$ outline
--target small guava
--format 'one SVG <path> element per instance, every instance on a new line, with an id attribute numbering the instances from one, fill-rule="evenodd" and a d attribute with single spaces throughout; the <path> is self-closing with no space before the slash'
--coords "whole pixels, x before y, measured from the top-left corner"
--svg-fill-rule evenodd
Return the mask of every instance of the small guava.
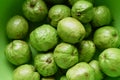
<path id="1" fill-rule="evenodd" d="M 40 76 L 38 72 L 35 71 L 35 67 L 31 65 L 27 64 L 23 64 L 25 65 L 22 65 L 16 68 L 13 73 L 13 80 L 40 80 Z"/>
<path id="2" fill-rule="evenodd" d="M 8 44 L 5 50 L 5 55 L 9 62 L 10 62 L 15 65 L 19 65 L 27 63 L 30 59 L 31 57 L 30 49 L 28 45 L 25 41 L 19 40 L 14 40 Z"/>
<path id="3" fill-rule="evenodd" d="M 43 76 L 45 76 L 45 77 L 54 75 L 57 71 L 58 68 L 53 58 L 53 53 L 40 53 L 37 55 L 36 56 L 34 59 L 34 64 L 38 72 Z"/>

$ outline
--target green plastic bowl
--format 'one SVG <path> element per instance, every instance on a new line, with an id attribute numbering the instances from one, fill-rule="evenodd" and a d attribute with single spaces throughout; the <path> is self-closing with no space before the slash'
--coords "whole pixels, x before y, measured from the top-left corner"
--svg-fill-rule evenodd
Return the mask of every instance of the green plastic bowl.
<path id="1" fill-rule="evenodd" d="M 0 80 L 12 80 L 12 73 L 14 69 L 14 66 L 10 64 L 7 60 L 4 55 L 4 50 L 6 46 L 8 43 L 8 41 L 5 30 L 6 28 L 6 24 L 9 19 L 13 16 L 19 14 L 19 15 L 23 15 L 22 13 L 21 6 L 22 8 L 22 4 L 24 0 L 0 0 Z M 95 4 L 98 5 L 104 5 L 108 6 L 113 16 L 113 26 L 117 28 L 120 32 L 120 3 L 119 5 L 120 1 L 120 0 L 95 0 Z"/>

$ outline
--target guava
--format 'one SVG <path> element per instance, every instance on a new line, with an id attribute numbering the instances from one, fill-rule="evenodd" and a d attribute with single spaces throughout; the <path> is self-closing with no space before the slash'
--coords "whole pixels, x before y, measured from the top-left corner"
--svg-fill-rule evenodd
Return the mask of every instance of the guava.
<path id="1" fill-rule="evenodd" d="M 55 78 L 51 77 L 45 77 L 41 78 L 41 80 L 55 80 Z"/>
<path id="2" fill-rule="evenodd" d="M 119 45 L 119 35 L 118 31 L 115 27 L 111 26 L 104 26 L 102 27 L 97 29 L 94 34 L 93 39 L 94 44 L 95 42 L 96 47 L 100 49 L 104 49 L 114 47 L 118 47 Z"/>
<path id="3" fill-rule="evenodd" d="M 15 65 L 19 65 L 23 64 L 28 63 L 29 59 L 30 61 L 31 56 L 30 49 L 28 45 L 25 41 L 19 40 L 14 40 L 8 44 L 5 50 L 5 55 L 9 62 Z"/>
<path id="4" fill-rule="evenodd" d="M 101 71 L 99 63 L 97 60 L 93 60 L 88 64 L 94 69 L 95 73 L 95 80 L 103 80 L 103 73 Z"/>
<path id="5" fill-rule="evenodd" d="M 112 20 L 111 15 L 111 13 L 108 7 L 106 6 L 97 6 L 99 7 L 95 7 L 94 10 L 94 16 L 92 21 L 92 25 L 95 27 L 102 27 L 102 26 L 110 24 L 111 20 Z"/>
<path id="6" fill-rule="evenodd" d="M 23 4 L 23 7 L 22 8 L 24 16 L 30 21 L 35 22 L 39 22 L 44 21 L 47 16 L 48 12 L 47 6 L 43 0 L 25 0 Z"/>
<path id="7" fill-rule="evenodd" d="M 79 50 L 79 61 L 82 62 L 89 62 L 91 60 L 95 53 L 96 49 L 95 44 L 94 45 L 93 41 L 88 40 L 84 40 L 80 42 L 78 52 Z"/>
<path id="8" fill-rule="evenodd" d="M 82 22 L 80 22 L 76 19 L 72 17 L 67 17 L 65 18 L 64 18 L 58 22 L 57 31 L 60 38 L 65 42 L 74 44 L 80 42 L 82 39 L 83 41 L 84 36 L 85 38 L 86 32 L 84 26 L 80 23 Z"/>
<path id="9" fill-rule="evenodd" d="M 88 63 L 84 62 L 79 62 L 81 63 L 78 63 L 74 66 L 69 69 L 68 70 L 66 74 L 67 79 L 70 80 L 95 80 L 95 78 L 94 74 L 95 74 L 94 70 Z"/>
<path id="10" fill-rule="evenodd" d="M 119 65 L 120 61 L 120 49 L 116 48 L 107 48 L 109 49 L 105 49 L 99 56 L 99 64 L 102 71 L 107 75 L 111 77 L 119 77 L 120 75 L 120 63 Z"/>
<path id="11" fill-rule="evenodd" d="M 51 21 L 51 25 L 55 27 L 57 27 L 58 22 L 62 19 L 66 17 L 67 17 L 71 16 L 71 12 L 69 7 L 65 5 L 60 4 L 62 5 L 58 4 L 60 5 L 55 5 L 51 7 L 49 11 L 48 16 L 49 17 Z"/>
<path id="12" fill-rule="evenodd" d="M 71 13 L 72 17 L 76 18 L 77 19 L 81 22 L 83 23 L 87 23 L 91 21 L 92 20 L 94 15 L 93 8 L 93 4 L 91 2 L 84 0 L 80 0 L 78 1 L 72 6 Z"/>
<path id="13" fill-rule="evenodd" d="M 28 30 L 29 26 L 28 28 L 28 23 L 25 18 L 19 15 L 16 15 L 12 17 L 8 22 L 6 28 L 6 30 L 8 38 L 13 39 L 21 39 L 25 38 L 26 34 L 27 35 Z"/>
<path id="14" fill-rule="evenodd" d="M 70 44 L 66 43 L 63 42 L 63 43 L 58 44 L 55 49 L 54 52 L 53 57 L 54 55 L 54 59 L 56 63 L 59 67 L 63 69 L 67 69 L 71 67 L 77 63 L 78 61 L 78 51 L 76 47 Z"/>
<path id="15" fill-rule="evenodd" d="M 33 47 L 34 48 L 39 51 L 47 51 L 51 49 L 55 46 L 57 45 L 58 39 L 56 28 L 55 30 L 51 25 L 47 24 L 44 24 L 38 27 L 30 33 L 30 43 Z"/>
<path id="16" fill-rule="evenodd" d="M 54 75 L 57 71 L 58 68 L 53 58 L 53 53 L 40 53 L 37 55 L 36 56 L 34 59 L 34 64 L 37 70 L 41 75 L 47 77 L 45 76 L 50 76 Z"/>
<path id="17" fill-rule="evenodd" d="M 82 1 L 80 0 L 68 0 L 68 1 L 70 5 L 75 5 L 73 4 L 77 2 L 78 1 Z M 93 0 L 85 0 L 91 2 L 92 3 L 95 1 Z"/>
<path id="18" fill-rule="evenodd" d="M 65 76 L 61 76 L 60 80 L 68 80 L 66 76 L 64 75 Z"/>
<path id="19" fill-rule="evenodd" d="M 38 72 L 35 71 L 35 67 L 31 65 L 27 64 L 23 64 L 25 65 L 22 65 L 16 68 L 13 73 L 13 80 L 40 80 L 40 76 Z"/>

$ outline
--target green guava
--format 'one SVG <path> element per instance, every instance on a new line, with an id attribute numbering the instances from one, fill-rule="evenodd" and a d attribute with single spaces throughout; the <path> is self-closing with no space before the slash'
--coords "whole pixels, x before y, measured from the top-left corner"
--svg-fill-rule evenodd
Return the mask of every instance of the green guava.
<path id="1" fill-rule="evenodd" d="M 22 65 L 16 68 L 13 73 L 13 80 L 40 80 L 40 76 L 38 72 L 36 72 L 34 66 L 27 64 L 23 64 L 25 65 Z"/>
<path id="2" fill-rule="evenodd" d="M 76 18 L 77 19 L 81 22 L 83 23 L 87 23 L 91 21 L 92 20 L 94 15 L 93 8 L 93 4 L 91 2 L 83 0 L 79 0 L 81 1 L 77 1 L 72 7 L 71 12 L 72 17 Z"/>
<path id="3" fill-rule="evenodd" d="M 106 6 L 97 6 L 99 7 L 95 7 L 94 10 L 94 16 L 92 21 L 92 25 L 95 27 L 100 27 L 106 25 L 108 25 L 111 21 L 111 13 L 108 7 Z"/>
<path id="4" fill-rule="evenodd" d="M 95 44 L 94 45 L 93 41 L 88 40 L 84 40 L 80 42 L 78 52 L 79 50 L 80 55 L 79 53 L 79 61 L 82 62 L 89 62 L 91 60 L 95 53 L 96 49 Z"/>
<path id="5" fill-rule="evenodd" d="M 25 19 L 24 17 L 17 15 L 15 16 L 13 16 L 8 22 L 6 27 L 6 31 L 8 38 L 13 39 L 23 39 L 27 34 L 28 30 L 29 26 L 28 28 L 28 23 Z"/>
<path id="6" fill-rule="evenodd" d="M 58 39 L 57 33 L 56 29 L 55 29 L 51 26 L 47 24 L 44 24 L 38 27 L 34 30 L 31 32 L 30 37 L 30 43 L 36 50 L 41 51 L 47 51 L 51 49 L 55 46 L 57 45 Z"/>
<path id="7" fill-rule="evenodd" d="M 76 19 L 71 17 L 67 17 L 63 19 L 58 22 L 57 31 L 60 38 L 65 42 L 71 43 L 74 44 L 80 42 L 82 39 L 83 41 L 84 36 L 85 38 L 86 32 L 84 26 Z"/>
<path id="8" fill-rule="evenodd" d="M 114 47 L 118 47 L 119 45 L 119 34 L 117 29 L 112 26 L 104 26 L 102 27 L 97 29 L 94 34 L 93 39 L 94 44 L 95 42 L 96 47 L 100 49 L 104 49 Z"/>
<path id="9" fill-rule="evenodd" d="M 34 64 L 37 70 L 41 75 L 47 77 L 45 76 L 50 76 L 54 75 L 57 71 L 58 68 L 53 58 L 53 53 L 40 53 L 37 55 L 36 56 L 34 59 Z"/>
<path id="10" fill-rule="evenodd" d="M 40 22 L 44 20 L 47 16 L 48 12 L 47 6 L 43 0 L 25 0 L 23 4 L 23 7 L 22 8 L 24 16 L 29 20 L 33 22 Z"/>
<path id="11" fill-rule="evenodd" d="M 71 16 L 71 12 L 69 7 L 65 5 L 62 5 L 58 4 L 60 5 L 55 5 L 51 7 L 49 11 L 48 16 L 49 17 L 51 21 L 51 25 L 55 27 L 57 27 L 58 22 L 62 19 L 66 17 L 67 17 Z"/>
<path id="12" fill-rule="evenodd" d="M 77 63 L 78 61 L 78 52 L 76 47 L 70 44 L 66 43 L 61 43 L 57 45 L 54 51 L 54 55 L 53 53 L 54 59 L 55 61 L 58 66 L 63 69 L 67 69 L 71 67 Z"/>
<path id="13" fill-rule="evenodd" d="M 84 62 L 81 62 L 77 64 L 76 65 L 69 69 L 68 70 L 66 74 L 67 79 L 70 80 L 95 80 L 95 78 L 94 74 L 95 74 L 94 70 L 88 63 Z"/>
<path id="14" fill-rule="evenodd" d="M 103 80 L 103 75 L 100 68 L 99 62 L 97 60 L 93 60 L 88 64 L 94 69 L 95 73 L 95 80 Z"/>
<path id="15" fill-rule="evenodd" d="M 19 65 L 27 63 L 30 59 L 31 58 L 30 49 L 28 45 L 25 41 L 19 40 L 14 40 L 8 44 L 5 50 L 5 55 L 9 62 L 10 62 L 15 65 Z"/>
<path id="16" fill-rule="evenodd" d="M 111 77 L 119 77 L 120 75 L 120 63 L 119 65 L 120 61 L 120 49 L 116 48 L 107 48 L 109 49 L 105 49 L 99 56 L 99 64 L 102 71 L 107 75 Z"/>

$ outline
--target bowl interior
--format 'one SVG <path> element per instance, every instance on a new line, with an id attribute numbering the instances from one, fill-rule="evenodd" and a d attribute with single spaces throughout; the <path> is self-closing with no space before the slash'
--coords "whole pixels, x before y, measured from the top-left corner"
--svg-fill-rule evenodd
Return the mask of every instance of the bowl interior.
<path id="1" fill-rule="evenodd" d="M 24 0 L 0 0 L 0 79 L 5 80 L 12 80 L 12 74 L 14 67 L 14 66 L 9 63 L 6 59 L 4 55 L 4 50 L 6 46 L 8 43 L 7 37 L 5 32 L 6 24 L 9 19 L 10 18 L 15 15 L 20 14 L 18 15 L 23 15 L 22 13 L 21 6 L 22 8 L 22 4 Z M 112 25 L 118 29 L 120 33 L 120 14 L 119 16 L 120 12 L 120 4 L 119 6 L 120 1 L 119 0 L 113 1 L 115 0 L 95 0 L 95 4 L 98 5 L 104 5 L 108 6 L 112 14 L 113 18 L 113 20 Z"/>

